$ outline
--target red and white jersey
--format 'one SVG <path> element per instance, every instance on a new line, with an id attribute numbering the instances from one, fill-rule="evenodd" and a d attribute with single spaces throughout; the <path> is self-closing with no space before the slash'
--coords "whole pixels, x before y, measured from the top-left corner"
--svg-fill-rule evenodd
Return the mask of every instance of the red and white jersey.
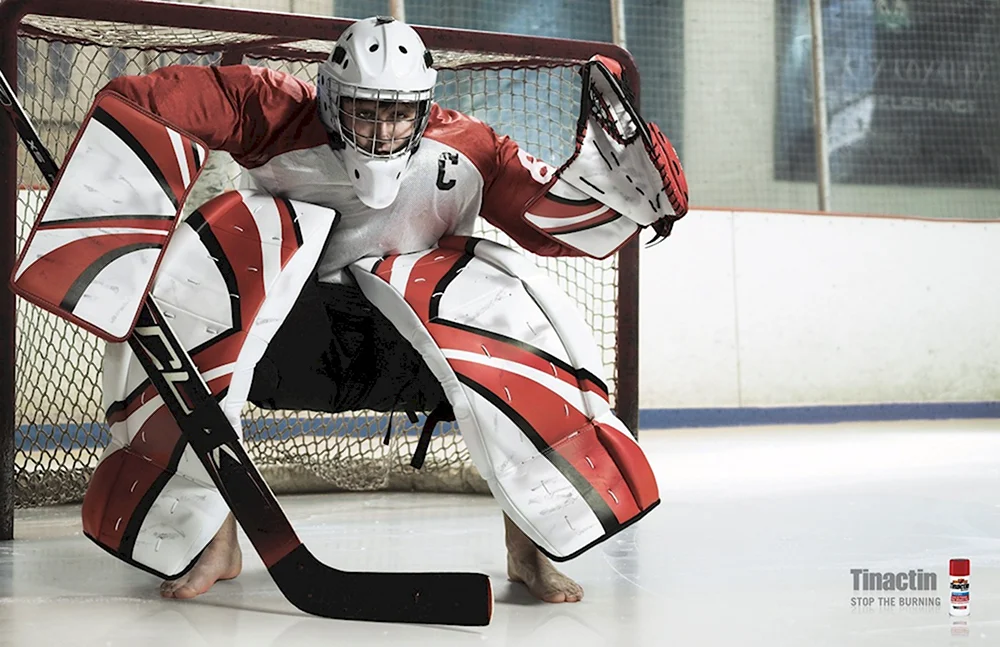
<path id="1" fill-rule="evenodd" d="M 329 137 L 318 116 L 314 87 L 288 74 L 264 68 L 239 65 L 222 67 L 176 66 L 163 68 L 145 76 L 115 78 L 107 87 L 208 144 L 211 149 L 227 151 L 250 174 L 259 188 L 271 194 L 333 208 L 343 215 L 320 263 L 320 277 L 332 277 L 352 262 L 364 257 L 411 253 L 432 247 L 445 235 L 472 235 L 476 216 L 482 216 L 527 249 L 541 256 L 576 255 L 580 253 L 535 230 L 522 219 L 526 208 L 549 181 L 554 169 L 523 152 L 510 138 L 498 136 L 489 126 L 471 117 L 433 105 L 427 129 L 406 170 L 396 202 L 384 209 L 371 209 L 356 197 L 341 157 L 329 146 Z"/>

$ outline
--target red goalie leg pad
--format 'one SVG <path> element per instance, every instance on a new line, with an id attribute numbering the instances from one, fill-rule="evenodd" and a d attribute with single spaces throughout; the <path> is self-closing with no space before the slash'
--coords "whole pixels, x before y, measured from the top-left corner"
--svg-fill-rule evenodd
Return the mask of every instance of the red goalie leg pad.
<path id="1" fill-rule="evenodd" d="M 105 512 L 111 500 L 111 493 L 127 458 L 126 452 L 122 450 L 117 450 L 103 459 L 92 476 L 82 504 L 82 524 L 84 533 L 112 549 L 116 551 L 121 535 L 110 541 L 103 538 L 101 526 L 105 516 Z"/>
<path id="2" fill-rule="evenodd" d="M 615 456 L 607 451 L 598 435 L 597 425 L 588 425 L 578 433 L 552 447 L 571 464 L 586 481 L 588 486 L 603 499 L 619 524 L 626 524 L 642 512 L 642 508 L 631 492 L 631 487 Z M 607 528 L 609 536 L 617 532 L 618 528 Z M 587 496 L 586 490 L 581 490 L 581 494 Z"/>
<path id="3" fill-rule="evenodd" d="M 613 428 L 595 422 L 598 438 L 608 453 L 613 457 L 635 500 L 641 510 L 646 510 L 659 500 L 659 496 L 655 476 L 645 455 L 636 443 L 623 437 L 621 432 Z"/>
<path id="4" fill-rule="evenodd" d="M 88 485 L 81 512 L 84 532 L 100 544 L 115 552 L 131 552 L 123 543 L 130 526 L 140 525 L 152 499 L 147 499 L 151 491 L 157 494 L 164 481 L 174 474 L 176 462 L 183 447 L 179 428 L 166 407 L 161 405 L 143 424 L 142 430 L 137 434 L 129 446 L 116 451 L 102 460 Z"/>

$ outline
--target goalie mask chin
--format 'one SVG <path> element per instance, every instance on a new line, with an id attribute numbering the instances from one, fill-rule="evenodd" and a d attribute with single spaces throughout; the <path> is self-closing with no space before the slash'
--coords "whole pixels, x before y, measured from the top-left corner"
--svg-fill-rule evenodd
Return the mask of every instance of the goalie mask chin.
<path id="1" fill-rule="evenodd" d="M 381 209 L 390 206 L 395 200 L 401 185 L 402 174 L 407 167 L 409 156 L 383 159 L 363 155 L 347 146 L 341 153 L 355 192 L 362 203 L 373 209 Z"/>
<path id="2" fill-rule="evenodd" d="M 410 157 L 417 148 L 428 121 L 433 90 L 437 75 L 432 66 L 432 57 L 415 31 L 410 27 L 391 18 L 375 17 L 356 22 L 342 34 L 329 58 L 321 65 L 317 79 L 317 98 L 320 117 L 328 133 L 344 143 L 340 153 L 350 180 L 360 200 L 371 208 L 387 208 L 396 198 Z"/>

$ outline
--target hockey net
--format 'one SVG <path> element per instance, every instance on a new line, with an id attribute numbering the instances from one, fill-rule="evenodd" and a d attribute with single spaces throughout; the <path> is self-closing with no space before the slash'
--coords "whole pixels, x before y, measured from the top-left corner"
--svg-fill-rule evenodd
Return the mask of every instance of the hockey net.
<path id="1" fill-rule="evenodd" d="M 310 81 L 346 21 L 269 14 L 165 4 L 137 15 L 132 0 L 100 0 L 84 3 L 48 1 L 33 3 L 17 25 L 18 95 L 55 159 L 63 158 L 97 90 L 114 75 L 143 73 L 168 64 L 210 65 L 243 62 L 279 68 Z M 78 501 L 109 437 L 101 407 L 99 372 L 104 342 L 21 300 L 16 303 L 16 359 L 13 395 L 15 459 L 13 486 L 15 506 L 23 507 Z M 365 411 L 336 416 L 302 411 L 267 412 L 248 406 L 244 413 L 245 442 L 250 453 L 275 491 L 406 489 L 441 491 L 487 491 L 474 468 L 456 426 L 440 425 L 421 471 L 408 466 L 420 430 L 402 413 L 391 415 Z M 572 153 L 579 104 L 579 64 L 595 52 L 594 44 L 557 44 L 486 34 L 462 36 L 450 30 L 426 30 L 425 36 L 440 70 L 436 101 L 479 118 L 518 141 L 528 152 L 557 165 Z M 635 385 L 618 367 L 623 353 L 634 353 L 635 335 L 619 324 L 621 304 L 620 293 L 634 293 L 634 248 L 630 259 L 622 255 L 600 262 L 587 259 L 537 259 L 578 304 L 602 349 L 613 398 L 626 419 L 635 406 L 635 393 L 623 397 L 620 385 Z M 19 250 L 46 195 L 45 182 L 20 143 L 16 153 L 16 237 Z M 186 206 L 187 211 L 233 185 L 239 169 L 224 154 L 216 153 Z M 512 245 L 496 230 L 482 229 L 480 235 Z M 97 18 L 84 15 L 86 5 L 99 9 Z M 388 445 L 382 443 L 390 424 L 393 432 Z M 315 40 L 315 33 L 327 34 L 331 40 Z M 622 53 L 602 44 L 606 54 Z"/>

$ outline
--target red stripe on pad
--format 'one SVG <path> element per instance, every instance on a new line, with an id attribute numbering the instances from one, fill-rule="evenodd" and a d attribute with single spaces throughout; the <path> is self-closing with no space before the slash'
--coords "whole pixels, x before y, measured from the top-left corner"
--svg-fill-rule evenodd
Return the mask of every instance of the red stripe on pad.
<path id="1" fill-rule="evenodd" d="M 498 368 L 467 361 L 448 359 L 449 363 L 455 372 L 487 388 L 498 398 L 510 404 L 552 451 L 556 452 L 570 464 L 594 489 L 614 513 L 619 522 L 624 523 L 639 513 L 639 508 L 615 461 L 598 439 L 594 426 L 586 417 L 557 394 L 529 379 Z"/>
<path id="2" fill-rule="evenodd" d="M 260 237 L 255 220 L 246 205 L 241 199 L 239 203 L 228 202 L 222 209 L 208 209 L 201 212 L 226 256 L 233 270 L 237 283 L 241 318 L 243 325 L 249 327 L 265 297 L 265 288 L 263 278 L 263 254 Z"/>
<path id="3" fill-rule="evenodd" d="M 51 304 L 58 305 L 62 303 L 72 285 L 86 270 L 103 256 L 119 248 L 134 244 L 150 244 L 162 247 L 167 237 L 157 234 L 112 234 L 85 237 L 68 243 L 53 250 L 27 267 L 16 282 L 19 289 Z"/>
<path id="4" fill-rule="evenodd" d="M 589 379 L 578 379 L 575 375 L 535 354 L 515 344 L 445 325 L 429 322 L 426 326 L 432 337 L 442 350 L 455 350 L 471 352 L 524 365 L 546 373 L 578 389 L 595 393 L 607 401 L 608 397 L 604 390 Z"/>
<path id="5" fill-rule="evenodd" d="M 585 198 L 580 201 L 574 201 L 568 204 L 550 196 L 551 193 L 547 193 L 530 205 L 530 212 L 534 215 L 551 218 L 564 218 L 580 216 L 600 208 L 603 205 L 593 198 Z"/>
<path id="6" fill-rule="evenodd" d="M 181 434 L 173 417 L 164 405 L 148 418 L 127 448 L 120 449 L 102 461 L 92 477 L 85 496 L 83 510 L 84 529 L 90 536 L 117 551 L 127 527 L 140 502 L 154 482 L 163 474 L 177 445 L 181 440 Z"/>
<path id="7" fill-rule="evenodd" d="M 404 298 L 411 306 L 421 321 L 426 325 L 430 316 L 429 308 L 431 299 L 439 283 L 455 266 L 458 261 L 466 255 L 462 252 L 451 250 L 435 249 L 428 252 L 418 259 L 411 269 L 405 291 Z"/>
<path id="8" fill-rule="evenodd" d="M 597 438 L 601 443 L 618 466 L 624 466 L 622 474 L 636 502 L 641 510 L 646 510 L 659 500 L 658 488 L 655 476 L 645 455 L 635 442 L 622 436 L 622 432 L 612 427 L 599 423 L 595 423 Z"/>

